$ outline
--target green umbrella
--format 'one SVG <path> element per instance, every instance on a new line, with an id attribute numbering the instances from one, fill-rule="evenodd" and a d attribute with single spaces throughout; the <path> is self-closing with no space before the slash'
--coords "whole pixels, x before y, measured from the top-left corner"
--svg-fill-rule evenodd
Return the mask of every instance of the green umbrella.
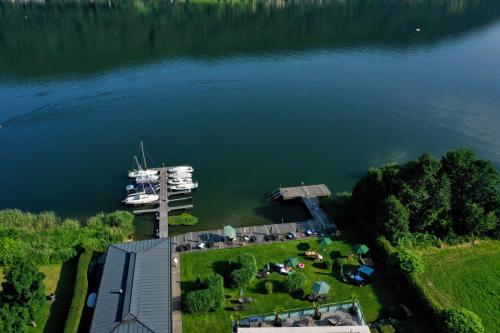
<path id="1" fill-rule="evenodd" d="M 225 226 L 224 229 L 224 235 L 231 239 L 237 238 L 236 237 L 236 232 L 234 228 L 230 226 Z"/>
<path id="2" fill-rule="evenodd" d="M 369 249 L 366 245 L 362 244 L 358 244 L 354 246 L 354 249 L 355 253 L 360 254 L 366 254 L 369 250 Z"/>
<path id="3" fill-rule="evenodd" d="M 299 259 L 295 257 L 291 257 L 286 260 L 285 259 L 285 263 L 289 264 L 289 266 L 294 267 L 296 267 L 299 263 Z"/>
<path id="4" fill-rule="evenodd" d="M 333 243 L 333 241 L 328 237 L 323 237 L 319 242 L 320 248 L 322 248 L 322 249 L 327 247 Z"/>
<path id="5" fill-rule="evenodd" d="M 323 294 L 327 294 L 330 289 L 330 287 L 326 282 L 322 281 L 317 281 L 313 283 L 312 288 L 313 292 L 317 295 Z"/>

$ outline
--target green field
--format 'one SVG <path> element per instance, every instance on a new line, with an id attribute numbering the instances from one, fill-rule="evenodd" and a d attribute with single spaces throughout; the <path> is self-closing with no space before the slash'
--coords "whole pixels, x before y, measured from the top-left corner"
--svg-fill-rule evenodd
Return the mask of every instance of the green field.
<path id="1" fill-rule="evenodd" d="M 482 241 L 475 245 L 462 245 L 444 249 L 429 249 L 422 253 L 425 263 L 426 271 L 419 281 L 427 296 L 442 307 L 448 307 L 459 306 L 464 307 L 476 313 L 482 320 L 487 332 L 492 333 L 497 332 L 500 324 L 500 241 Z"/>
<path id="2" fill-rule="evenodd" d="M 66 317 L 71 301 L 73 292 L 76 269 L 74 262 L 71 261 L 62 265 L 58 264 L 42 265 L 38 269 L 46 275 L 44 282 L 46 290 L 46 295 L 56 292 L 56 301 L 52 302 L 46 301 L 41 310 L 36 321 L 37 327 L 28 326 L 27 333 L 58 332 L 62 332 L 64 328 Z M 0 270 L 0 280 L 3 280 L 3 275 Z"/>
<path id="3" fill-rule="evenodd" d="M 235 262 L 239 254 L 244 252 L 251 253 L 256 257 L 258 266 L 262 267 L 268 263 L 283 262 L 286 258 L 294 256 L 299 258 L 306 266 L 302 271 L 307 277 L 306 294 L 310 293 L 312 283 L 319 280 L 324 280 L 331 286 L 328 303 L 350 300 L 354 294 L 360 300 L 363 311 L 368 322 L 375 321 L 379 316 L 385 307 L 398 304 L 405 301 L 399 300 L 394 288 L 382 272 L 375 272 L 373 284 L 363 287 L 358 287 L 342 282 L 338 277 L 338 270 L 333 274 L 322 266 L 304 257 L 304 251 L 309 248 L 315 250 L 319 249 L 316 238 L 305 240 L 266 244 L 223 250 L 216 250 L 182 254 L 181 258 L 182 292 L 189 291 L 197 277 L 203 277 L 214 271 L 222 275 L 227 275 L 228 260 Z M 301 299 L 297 299 L 279 289 L 284 278 L 283 274 L 273 273 L 265 280 L 257 279 L 248 287 L 244 291 L 245 297 L 252 297 L 254 301 L 249 304 L 248 310 L 243 312 L 242 316 L 271 312 L 277 304 L 289 309 L 312 306 L 310 302 Z M 226 300 L 225 307 L 215 312 L 204 314 L 195 314 L 183 313 L 183 332 L 230 332 L 230 316 L 233 312 L 229 310 L 239 296 L 239 290 L 232 288 L 225 288 Z M 344 255 L 352 253 L 352 242 L 345 239 L 335 239 L 333 244 L 324 252 L 320 251 L 325 257 L 332 251 L 339 251 Z M 267 280 L 273 282 L 275 290 L 272 295 L 266 295 L 264 284 Z M 354 268 L 357 260 L 352 258 L 352 266 L 347 266 L 344 271 Z"/>

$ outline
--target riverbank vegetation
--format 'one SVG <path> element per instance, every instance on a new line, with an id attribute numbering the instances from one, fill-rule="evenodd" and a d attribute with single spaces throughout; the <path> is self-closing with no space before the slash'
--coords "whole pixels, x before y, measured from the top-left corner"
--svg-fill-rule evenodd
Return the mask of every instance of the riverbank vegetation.
<path id="1" fill-rule="evenodd" d="M 183 214 L 176 215 L 172 215 L 168 217 L 168 224 L 171 225 L 194 225 L 199 223 L 199 219 L 196 217 L 188 213 L 181 213 Z"/>
<path id="2" fill-rule="evenodd" d="M 80 261 L 78 279 L 75 291 L 74 313 L 71 327 L 77 329 L 79 319 L 86 295 L 87 269 L 92 256 L 92 251 L 104 252 L 109 244 L 123 241 L 132 231 L 134 217 L 130 212 L 118 211 L 109 214 L 99 213 L 83 223 L 76 220 L 59 218 L 55 213 L 47 212 L 36 214 L 27 213 L 17 210 L 2 210 L 0 214 L 0 267 L 4 267 L 2 297 L 2 306 L 0 310 L 2 332 L 21 332 L 62 331 L 73 292 L 75 277 L 75 259 L 81 252 L 85 260 Z M 51 300 L 46 300 L 45 290 L 55 292 Z M 43 269 L 49 267 L 46 279 L 43 273 L 38 272 L 39 267 Z M 30 291 L 24 295 L 27 287 Z M 22 282 L 15 282 L 22 277 Z M 35 325 L 28 327 L 30 323 Z"/>
<path id="3" fill-rule="evenodd" d="M 434 320 L 435 325 L 449 331 L 456 328 L 446 326 L 460 322 L 462 331 L 481 333 L 485 322 L 495 322 L 489 311 L 485 311 L 484 307 L 494 306 L 500 289 L 497 283 L 489 283 L 500 271 L 498 266 L 485 258 L 481 251 L 467 250 L 471 244 L 479 240 L 495 244 L 500 234 L 500 179 L 497 171 L 490 161 L 477 159 L 473 151 L 464 149 L 449 152 L 439 160 L 427 154 L 420 156 L 417 160 L 370 169 L 367 175 L 358 181 L 351 195 L 345 193 L 326 203 L 335 222 L 340 225 L 353 224 L 360 226 L 365 230 L 389 271 L 394 272 L 393 277 L 396 284 L 403 284 L 417 296 Z M 443 302 L 440 293 L 449 293 L 454 302 Z M 490 248 L 495 261 L 500 254 L 499 248 L 495 246 Z M 463 262 L 457 266 L 448 259 L 463 256 Z M 476 293 L 482 284 L 492 294 Z M 441 252 L 451 245 L 455 245 L 455 252 Z M 483 324 L 477 326 L 476 314 L 483 319 Z M 463 288 L 458 287 L 459 280 Z M 456 307 L 465 307 L 463 311 Z"/>

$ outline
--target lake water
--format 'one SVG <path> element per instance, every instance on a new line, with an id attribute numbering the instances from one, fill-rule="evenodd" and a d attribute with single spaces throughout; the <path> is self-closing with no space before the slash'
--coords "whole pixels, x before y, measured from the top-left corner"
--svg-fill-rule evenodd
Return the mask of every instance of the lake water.
<path id="1" fill-rule="evenodd" d="M 426 151 L 439 155 L 453 148 L 470 147 L 500 167 L 500 1 L 455 1 L 377 1 L 344 1 L 253 3 L 144 3 L 137 1 L 130 5 L 64 4 L 22 6 L 0 5 L 0 202 L 0 208 L 19 208 L 32 211 L 53 210 L 64 216 L 86 217 L 96 212 L 122 208 L 126 171 L 132 167 L 132 156 L 138 154 L 141 139 L 156 165 L 193 164 L 200 188 L 194 199 L 194 214 L 201 218 L 197 229 L 212 229 L 226 224 L 246 225 L 305 219 L 301 205 L 268 204 L 264 196 L 280 185 L 326 183 L 333 192 L 349 190 L 368 167 L 413 158 Z M 141 234 L 153 234 L 152 218 L 142 217 L 139 229 Z M 174 234 L 188 228 L 173 228 Z"/>

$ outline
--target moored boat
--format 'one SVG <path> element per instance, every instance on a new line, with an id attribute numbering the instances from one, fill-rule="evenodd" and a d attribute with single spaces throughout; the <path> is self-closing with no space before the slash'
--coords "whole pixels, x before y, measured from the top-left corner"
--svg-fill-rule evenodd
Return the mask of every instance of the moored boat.
<path id="1" fill-rule="evenodd" d="M 137 205 L 153 203 L 159 201 L 159 195 L 153 194 L 134 194 L 129 196 L 124 200 L 122 202 L 128 205 Z"/>
<path id="2" fill-rule="evenodd" d="M 157 175 L 147 175 L 143 176 L 140 176 L 135 179 L 138 184 L 142 183 L 146 183 L 157 182 L 158 181 L 160 177 Z"/>
<path id="3" fill-rule="evenodd" d="M 194 170 L 191 166 L 187 165 L 182 165 L 184 166 L 176 166 L 167 168 L 167 172 L 172 173 L 190 173 L 194 171 Z"/>
<path id="4" fill-rule="evenodd" d="M 175 185 L 170 186 L 170 189 L 174 191 L 180 191 L 196 189 L 198 187 L 198 183 L 196 182 L 192 183 L 186 183 Z"/>
<path id="5" fill-rule="evenodd" d="M 168 179 L 167 183 L 170 185 L 178 185 L 188 183 L 192 183 L 192 178 L 177 178 L 173 179 Z"/>

